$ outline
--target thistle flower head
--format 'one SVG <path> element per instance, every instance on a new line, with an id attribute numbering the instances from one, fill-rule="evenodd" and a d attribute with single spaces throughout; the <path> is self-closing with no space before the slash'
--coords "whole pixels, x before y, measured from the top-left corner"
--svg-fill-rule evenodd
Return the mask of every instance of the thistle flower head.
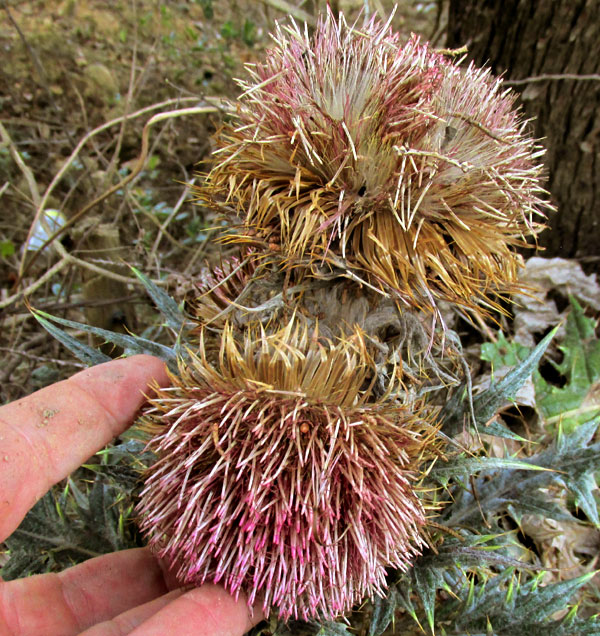
<path id="1" fill-rule="evenodd" d="M 407 404 L 411 395 L 423 394 L 432 385 L 459 384 L 460 354 L 451 340 L 431 331 L 427 318 L 414 309 L 401 311 L 394 300 L 343 277 L 327 279 L 304 276 L 288 276 L 267 256 L 247 251 L 242 257 L 230 257 L 204 276 L 187 300 L 187 305 L 197 324 L 194 334 L 204 333 L 204 344 L 209 356 L 214 356 L 215 345 L 225 324 L 229 323 L 239 330 L 260 324 L 269 334 L 288 320 L 290 313 L 314 336 L 334 341 L 357 329 L 361 332 L 365 347 L 377 370 L 373 394 L 379 396 L 386 394 Z M 207 338 L 206 327 L 209 327 L 212 338 Z"/>
<path id="2" fill-rule="evenodd" d="M 496 294 L 513 290 L 520 258 L 511 251 L 540 229 L 534 218 L 542 207 L 538 160 L 542 152 L 524 132 L 524 124 L 513 108 L 515 98 L 485 71 L 470 67 L 465 70 L 414 38 L 403 47 L 388 25 L 373 20 L 361 29 L 327 13 L 312 39 L 295 25 L 278 27 L 265 61 L 249 68 L 251 80 L 243 83 L 234 123 L 226 123 L 217 138 L 216 162 L 202 196 L 223 198 L 236 206 L 247 227 L 280 246 L 288 266 L 342 263 L 409 306 L 435 311 L 441 299 L 483 314 L 497 308 Z"/>
<path id="3" fill-rule="evenodd" d="M 214 267 L 203 276 L 201 282 L 197 283 L 194 295 L 188 299 L 188 303 L 198 323 L 198 330 L 208 323 L 225 324 L 229 315 L 239 305 L 250 284 L 262 277 L 259 271 L 259 264 L 260 258 L 253 252 L 245 251 L 242 255 L 222 260 L 219 266 Z"/>
<path id="4" fill-rule="evenodd" d="M 320 341 L 291 323 L 271 335 L 249 329 L 238 343 L 230 326 L 225 328 L 218 362 L 210 364 L 202 347 L 171 388 L 161 389 L 148 416 L 148 424 L 155 434 L 150 444 L 158 459 L 148 471 L 139 509 L 142 516 L 141 526 L 158 555 L 169 560 L 183 583 L 221 582 L 232 594 L 244 589 L 251 604 L 261 595 L 266 613 L 277 606 L 281 617 L 333 617 L 385 586 L 385 567 L 392 566 L 404 570 L 423 545 L 420 531 L 426 519 L 423 507 L 415 492 L 415 468 L 430 448 L 435 432 L 418 403 L 408 408 L 373 400 L 372 389 L 374 370 L 359 333 L 336 343 Z"/>

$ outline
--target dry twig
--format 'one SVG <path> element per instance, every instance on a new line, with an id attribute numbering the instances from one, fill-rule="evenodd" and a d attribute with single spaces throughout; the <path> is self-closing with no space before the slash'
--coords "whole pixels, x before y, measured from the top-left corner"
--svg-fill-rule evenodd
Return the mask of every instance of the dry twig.
<path id="1" fill-rule="evenodd" d="M 179 109 L 156 114 L 147 121 L 142 132 L 142 147 L 136 164 L 131 173 L 118 183 L 114 185 L 80 210 L 61 228 L 52 234 L 38 250 L 37 255 L 47 246 L 51 244 L 61 259 L 42 276 L 27 287 L 0 302 L 0 309 L 4 309 L 13 303 L 34 292 L 68 264 L 73 264 L 119 282 L 137 284 L 137 280 L 121 275 L 78 258 L 69 253 L 66 249 L 56 238 L 78 219 L 103 200 L 133 180 L 142 170 L 148 155 L 150 128 L 157 123 L 183 116 L 219 112 L 219 106 L 203 106 Z M 32 201 L 36 208 L 36 214 L 26 241 L 29 241 L 37 221 L 41 217 L 50 194 L 87 141 L 100 132 L 124 120 L 128 115 L 124 115 L 100 126 L 84 136 L 51 182 L 43 196 L 40 195 L 35 177 L 22 158 L 6 129 L 0 123 L 0 136 L 9 149 L 11 155 L 27 181 Z M 128 118 L 134 118 L 163 106 L 177 102 L 182 100 L 168 100 L 132 113 Z M 26 270 L 23 257 L 20 268 L 20 279 Z M 32 258 L 28 266 L 36 259 Z M 193 98 L 182 98 L 188 101 Z"/>

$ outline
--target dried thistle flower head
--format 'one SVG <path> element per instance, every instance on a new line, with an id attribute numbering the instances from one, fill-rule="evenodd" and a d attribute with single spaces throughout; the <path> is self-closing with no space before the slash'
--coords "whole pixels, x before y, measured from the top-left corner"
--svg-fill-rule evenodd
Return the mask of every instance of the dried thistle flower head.
<path id="1" fill-rule="evenodd" d="M 252 80 L 241 83 L 245 91 L 238 101 L 234 123 L 225 123 L 217 138 L 216 163 L 200 196 L 232 202 L 251 231 L 278 245 L 289 266 L 331 263 L 349 268 L 409 306 L 435 311 L 441 299 L 485 315 L 498 307 L 496 294 L 513 290 L 521 258 L 511 250 L 539 231 L 535 218 L 543 207 L 539 159 L 542 152 L 524 131 L 524 123 L 514 109 L 515 97 L 501 88 L 501 81 L 471 66 L 465 70 L 414 38 L 403 47 L 387 25 L 372 20 L 364 27 L 349 26 L 341 15 L 338 20 L 329 12 L 319 25 L 312 39 L 295 25 L 277 27 L 274 46 L 263 63 L 248 67 Z"/>
<path id="2" fill-rule="evenodd" d="M 155 434 L 149 446 L 157 455 L 157 462 L 148 470 L 139 508 L 142 516 L 141 526 L 158 555 L 171 562 L 182 582 L 200 584 L 208 580 L 222 583 L 232 594 L 244 589 L 251 604 L 261 597 L 266 614 L 275 606 L 282 617 L 338 616 L 366 596 L 385 588 L 385 567 L 391 566 L 405 570 L 424 543 L 420 531 L 425 522 L 425 511 L 415 491 L 416 467 L 434 445 L 435 428 L 428 423 L 418 402 L 408 408 L 372 400 L 373 367 L 359 333 L 336 343 L 320 341 L 292 324 L 270 335 L 254 330 L 246 331 L 242 342 L 236 342 L 230 325 L 225 328 L 218 362 L 210 364 L 203 348 L 173 381 L 173 387 L 160 390 L 148 417 L 148 425 Z"/>
<path id="3" fill-rule="evenodd" d="M 204 332 L 204 346 L 212 357 L 224 325 L 230 323 L 239 331 L 250 325 L 261 325 L 269 333 L 288 320 L 291 311 L 310 332 L 317 331 L 320 337 L 334 341 L 357 329 L 361 332 L 368 353 L 378 370 L 374 391 L 375 396 L 387 394 L 406 403 L 409 395 L 423 394 L 432 386 L 459 384 L 461 364 L 459 351 L 448 334 L 431 332 L 427 316 L 415 310 L 400 310 L 395 300 L 343 277 L 324 278 L 299 276 L 297 281 L 268 256 L 252 251 L 223 260 L 219 266 L 205 272 L 187 300 L 187 306 L 197 324 L 194 334 Z M 213 336 L 207 338 L 206 326 Z"/>

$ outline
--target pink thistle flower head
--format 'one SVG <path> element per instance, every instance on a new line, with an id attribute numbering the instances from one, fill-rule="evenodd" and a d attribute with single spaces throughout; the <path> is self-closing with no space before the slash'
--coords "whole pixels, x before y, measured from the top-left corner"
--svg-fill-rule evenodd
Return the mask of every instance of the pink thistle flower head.
<path id="1" fill-rule="evenodd" d="M 238 209 L 248 227 L 279 244 L 289 266 L 321 265 L 324 261 L 349 268 L 409 306 L 434 311 L 442 299 L 484 315 L 499 307 L 496 295 L 514 290 L 521 258 L 512 250 L 540 231 L 535 218 L 543 213 L 540 149 L 525 131 L 525 124 L 513 107 L 515 98 L 484 70 L 464 68 L 414 38 L 403 46 L 388 25 L 374 19 L 360 29 L 329 13 L 320 22 L 312 39 L 295 25 L 277 27 L 266 61 L 249 67 L 250 81 L 240 82 L 244 91 L 238 101 L 234 122 L 225 124 L 217 137 L 216 162 L 201 196 L 224 199 Z"/>
<path id="2" fill-rule="evenodd" d="M 246 592 L 250 605 L 260 598 L 267 614 L 275 607 L 282 618 L 334 617 L 385 586 L 385 568 L 391 566 L 405 570 L 424 544 L 421 533 L 426 513 L 415 489 L 418 462 L 431 450 L 435 431 L 417 402 L 408 408 L 373 399 L 372 387 L 375 370 L 359 333 L 336 343 L 319 339 L 292 323 L 268 336 L 263 331 L 247 330 L 242 341 L 236 341 L 231 325 L 224 328 L 221 348 L 211 364 L 202 344 L 197 356 L 173 378 L 174 386 L 160 390 L 146 419 L 155 435 L 149 445 L 158 459 L 148 470 L 139 507 L 142 528 L 156 554 L 169 561 L 182 583 L 220 582 L 231 593 Z"/>

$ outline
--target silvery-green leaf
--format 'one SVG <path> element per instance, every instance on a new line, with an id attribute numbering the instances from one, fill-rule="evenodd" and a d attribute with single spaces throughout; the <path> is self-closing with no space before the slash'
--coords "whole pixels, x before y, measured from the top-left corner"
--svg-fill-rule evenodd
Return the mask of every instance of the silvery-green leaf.
<path id="1" fill-rule="evenodd" d="M 163 359 L 169 366 L 172 370 L 176 370 L 176 352 L 171 348 L 161 344 L 135 336 L 113 332 L 93 326 L 87 325 L 51 315 L 36 309 L 37 318 L 41 317 L 64 326 L 80 330 L 94 335 L 106 341 L 121 347 L 124 349 L 126 355 L 143 354 L 149 354 Z"/>
<path id="2" fill-rule="evenodd" d="M 439 482 L 445 484 L 451 477 L 469 476 L 481 471 L 495 469 L 516 469 L 536 471 L 550 470 L 548 468 L 534 464 L 529 460 L 522 460 L 515 458 L 504 458 L 483 456 L 479 457 L 462 456 L 452 459 L 447 463 L 440 461 L 430 470 L 429 476 Z"/>
<path id="3" fill-rule="evenodd" d="M 162 289 L 158 286 L 135 267 L 130 267 L 135 275 L 142 283 L 150 296 L 165 319 L 168 326 L 176 332 L 180 332 L 183 328 L 186 322 L 186 318 L 175 301 Z"/>
<path id="4" fill-rule="evenodd" d="M 510 371 L 499 381 L 490 385 L 490 387 L 473 398 L 473 413 L 475 417 L 475 426 L 480 433 L 495 434 L 499 432 L 506 436 L 506 431 L 498 427 L 485 426 L 496 414 L 498 409 L 513 397 L 526 380 L 534 371 L 556 332 L 557 327 L 545 337 L 525 359 Z M 469 397 L 465 388 L 457 390 L 440 414 L 442 429 L 446 434 L 452 436 L 458 434 L 462 429 L 466 422 L 472 420 L 468 403 Z"/>
<path id="5" fill-rule="evenodd" d="M 398 593 L 394 585 L 388 589 L 386 596 L 382 598 L 376 595 L 373 602 L 373 611 L 369 628 L 369 636 L 380 636 L 387 628 L 393 619 L 398 603 Z"/>
<path id="6" fill-rule="evenodd" d="M 80 360 L 89 366 L 103 363 L 111 360 L 111 358 L 103 353 L 78 340 L 52 323 L 47 317 L 53 318 L 46 313 L 38 310 L 32 309 L 32 313 L 35 318 L 48 332 L 68 349 Z"/>

